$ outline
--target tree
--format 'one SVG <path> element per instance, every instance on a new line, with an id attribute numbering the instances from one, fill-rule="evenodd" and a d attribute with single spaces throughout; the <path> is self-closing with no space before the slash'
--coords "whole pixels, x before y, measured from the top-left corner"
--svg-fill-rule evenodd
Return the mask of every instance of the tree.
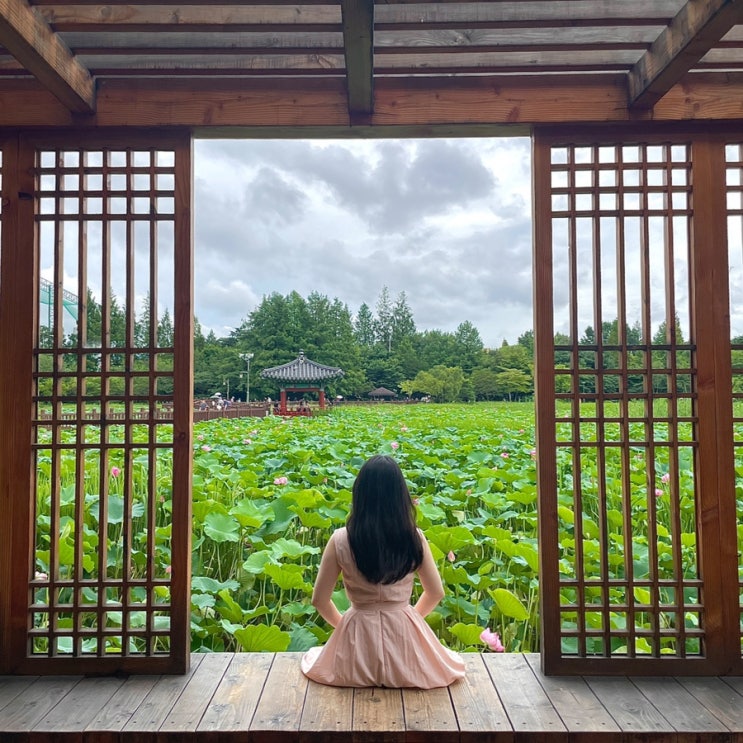
<path id="1" fill-rule="evenodd" d="M 471 322 L 465 321 L 458 326 L 454 334 L 455 347 L 459 357 L 459 364 L 468 375 L 480 363 L 483 350 L 483 344 L 478 330 Z"/>
<path id="2" fill-rule="evenodd" d="M 498 388 L 497 373 L 491 369 L 481 367 L 473 371 L 471 377 L 471 382 L 477 400 L 495 400 L 498 394 Z"/>
<path id="3" fill-rule="evenodd" d="M 529 354 L 533 360 L 535 355 L 534 334 L 534 330 L 528 330 L 523 333 L 519 336 L 517 340 L 517 344 L 525 347 L 529 353 Z"/>
<path id="4" fill-rule="evenodd" d="M 403 341 L 412 339 L 415 336 L 416 328 L 412 312 L 408 304 L 405 291 L 401 291 L 398 295 L 392 310 L 392 343 L 396 349 Z"/>
<path id="5" fill-rule="evenodd" d="M 162 347 L 173 347 L 174 343 L 174 328 L 168 308 L 166 307 L 163 312 L 158 324 L 158 345 Z"/>
<path id="6" fill-rule="evenodd" d="M 354 336 L 357 344 L 363 347 L 372 347 L 375 341 L 374 324 L 374 318 L 370 309 L 366 303 L 362 303 L 357 313 L 354 325 Z"/>
<path id="7" fill-rule="evenodd" d="M 393 310 L 388 288 L 384 285 L 376 304 L 375 334 L 376 342 L 382 345 L 386 350 L 388 355 L 391 351 L 393 336 Z"/>
<path id="8" fill-rule="evenodd" d="M 506 369 L 496 375 L 497 393 L 499 396 L 506 397 L 510 402 L 515 397 L 520 397 L 532 392 L 533 386 L 531 377 L 522 371 L 517 369 Z"/>
<path id="9" fill-rule="evenodd" d="M 431 369 L 431 374 L 441 381 L 442 388 L 439 397 L 442 402 L 453 402 L 459 399 L 465 379 L 464 373 L 461 367 L 448 367 L 441 365 L 437 365 Z"/>

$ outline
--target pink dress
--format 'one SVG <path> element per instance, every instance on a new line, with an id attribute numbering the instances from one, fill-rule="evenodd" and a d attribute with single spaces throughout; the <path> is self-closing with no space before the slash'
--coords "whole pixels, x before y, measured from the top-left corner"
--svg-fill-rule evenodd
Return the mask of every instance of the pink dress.
<path id="1" fill-rule="evenodd" d="M 413 572 L 396 583 L 388 585 L 370 583 L 356 567 L 345 528 L 335 531 L 332 537 L 346 592 L 351 604 L 325 645 L 311 649 L 302 657 L 301 668 L 305 675 L 316 682 L 336 686 L 359 687 L 383 686 L 393 688 L 407 687 L 424 689 L 447 686 L 464 675 L 464 665 L 459 655 L 443 646 L 423 618 L 410 603 L 414 577 Z"/>

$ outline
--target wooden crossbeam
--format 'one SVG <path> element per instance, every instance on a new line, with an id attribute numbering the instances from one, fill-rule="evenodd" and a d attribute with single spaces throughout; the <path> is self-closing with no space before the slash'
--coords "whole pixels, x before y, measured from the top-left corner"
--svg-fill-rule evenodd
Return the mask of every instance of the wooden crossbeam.
<path id="1" fill-rule="evenodd" d="M 651 109 L 732 27 L 743 20 L 743 0 L 688 0 L 673 20 L 661 33 L 649 49 L 634 66 L 629 74 L 629 104 L 632 109 Z"/>
<path id="2" fill-rule="evenodd" d="M 373 0 L 342 0 L 342 21 L 344 38 L 349 112 L 352 123 L 356 118 L 370 115 L 373 111 L 373 48 L 374 4 Z"/>
<path id="3" fill-rule="evenodd" d="M 39 15 L 34 12 L 26 0 L 0 0 L 0 44 L 8 50 L 24 68 L 33 75 L 71 111 L 82 113 L 92 113 L 95 109 L 95 84 L 92 77 Z"/>

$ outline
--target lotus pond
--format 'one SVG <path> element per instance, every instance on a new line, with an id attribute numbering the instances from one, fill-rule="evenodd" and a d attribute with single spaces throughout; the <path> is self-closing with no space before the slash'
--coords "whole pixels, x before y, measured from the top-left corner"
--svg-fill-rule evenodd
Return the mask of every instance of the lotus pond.
<path id="1" fill-rule="evenodd" d="M 392 453 L 401 464 L 417 506 L 418 522 L 430 543 L 446 587 L 446 596 L 427 621 L 446 645 L 465 652 L 485 649 L 481 635 L 486 627 L 498 634 L 506 651 L 538 651 L 537 507 L 533 404 L 527 403 L 493 403 L 472 405 L 384 405 L 342 408 L 311 418 L 218 419 L 194 425 L 192 631 L 193 651 L 300 651 L 326 641 L 330 630 L 309 602 L 322 548 L 332 531 L 345 523 L 351 500 L 351 487 L 360 465 L 374 453 Z M 168 451 L 160 450 L 158 469 L 164 485 L 158 488 L 155 577 L 166 578 L 169 572 L 169 525 Z M 571 460 L 558 456 L 560 487 L 560 548 L 569 574 L 574 553 Z M 123 523 L 123 500 L 117 493 L 124 464 L 111 451 L 111 490 L 108 509 L 108 564 L 114 567 Z M 692 481 L 679 478 L 684 573 L 696 571 Z M 146 509 L 136 480 L 148 477 L 145 454 L 141 464 L 134 459 L 132 518 L 133 570 L 139 570 L 137 545 L 148 538 L 141 516 Z M 586 463 L 582 524 L 586 570 L 598 549 L 597 517 L 588 495 L 592 468 Z M 631 461 L 639 525 L 647 504 L 645 460 L 638 456 Z M 92 521 L 84 536 L 85 568 L 95 571 L 98 527 Z M 68 470 L 74 474 L 73 461 L 62 467 L 62 517 L 74 508 L 74 485 L 66 482 Z M 42 526 L 49 506 L 42 488 L 49 475 L 47 461 L 39 457 L 39 513 Z M 74 548 L 66 531 L 60 538 L 60 574 L 71 568 Z M 671 524 L 664 526 L 667 508 L 658 507 L 658 551 L 662 559 Z M 648 530 L 640 528 L 631 536 L 635 560 L 647 553 Z M 42 532 L 37 535 L 37 570 L 49 570 Z M 656 482 L 666 488 L 668 462 L 656 461 Z M 97 520 L 96 492 L 85 495 L 91 503 L 87 518 Z M 95 488 L 99 479 L 95 472 L 89 479 L 87 463 L 85 486 Z M 341 609 L 347 602 L 341 587 L 334 596 Z M 620 527 L 610 534 L 621 553 Z M 621 570 L 621 557 L 612 569 Z"/>
<path id="2" fill-rule="evenodd" d="M 195 426 L 192 634 L 193 650 L 301 650 L 325 641 L 330 631 L 309 602 L 321 551 L 332 530 L 344 524 L 350 507 L 352 483 L 360 466 L 373 453 L 392 453 L 401 464 L 417 507 L 419 524 L 429 540 L 447 589 L 447 595 L 428 621 L 446 644 L 459 650 L 484 648 L 480 636 L 485 626 L 498 631 L 507 650 L 536 650 L 538 645 L 536 479 L 534 456 L 534 413 L 532 404 L 379 406 L 342 409 L 314 418 L 223 419 Z M 341 589 L 335 597 L 341 607 L 347 602 Z"/>

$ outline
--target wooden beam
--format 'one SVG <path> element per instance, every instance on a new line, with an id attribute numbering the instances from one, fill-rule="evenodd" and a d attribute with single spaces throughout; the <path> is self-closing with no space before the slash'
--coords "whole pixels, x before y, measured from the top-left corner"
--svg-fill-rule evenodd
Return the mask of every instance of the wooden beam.
<path id="1" fill-rule="evenodd" d="M 647 52 L 639 59 L 630 72 L 628 81 L 630 106 L 636 109 L 651 109 L 731 28 L 743 19 L 743 0 L 688 0 L 673 20 L 658 37 Z"/>
<path id="2" fill-rule="evenodd" d="M 345 54 L 349 112 L 352 120 L 359 116 L 363 117 L 372 114 L 374 104 L 373 79 L 374 0 L 341 0 Z"/>
<path id="3" fill-rule="evenodd" d="M 154 5 L 140 5 L 129 3 L 122 5 L 106 4 L 102 5 L 63 4 L 41 7 L 38 11 L 55 31 L 130 31 L 201 32 L 211 30 L 242 32 L 321 32 L 336 31 L 340 29 L 341 17 L 340 8 L 334 5 L 312 6 L 275 6 L 244 4 L 232 6 L 223 3 L 207 4 L 201 2 L 195 5 L 184 4 L 176 8 L 168 7 L 161 3 Z"/>
<path id="4" fill-rule="evenodd" d="M 95 84 L 89 72 L 82 66 L 45 22 L 32 9 L 26 0 L 0 0 L 0 42 L 13 56 L 71 111 L 82 113 L 92 113 L 95 109 Z"/>
<path id="5" fill-rule="evenodd" d="M 288 79 L 200 78 L 159 81 L 155 79 L 109 80 L 99 83 L 95 115 L 82 117 L 72 113 L 34 80 L 0 79 L 0 127 L 84 127 L 89 131 L 119 127 L 192 127 L 202 136 L 299 137 L 525 135 L 536 125 L 568 125 L 639 122 L 743 121 L 743 73 L 693 73 L 682 80 L 650 111 L 630 112 L 626 106 L 626 74 L 556 75 L 537 80 L 511 75 L 480 76 L 464 79 L 434 76 L 415 80 L 384 78 L 376 79 L 374 112 L 367 126 L 351 128 L 345 79 L 341 77 Z"/>

